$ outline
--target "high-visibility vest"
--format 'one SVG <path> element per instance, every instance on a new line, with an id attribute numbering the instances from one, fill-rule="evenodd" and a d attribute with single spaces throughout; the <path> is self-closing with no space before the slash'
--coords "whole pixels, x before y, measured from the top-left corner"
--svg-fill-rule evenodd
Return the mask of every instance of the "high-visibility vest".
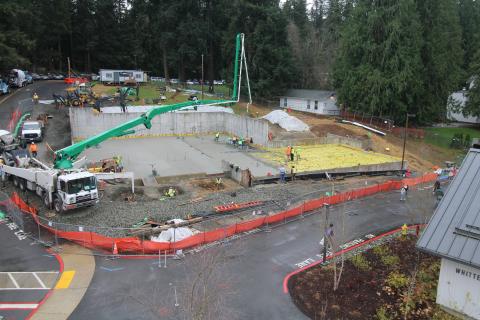
<path id="1" fill-rule="evenodd" d="M 30 147 L 30 152 L 37 152 L 37 145 L 35 144 L 31 144 Z"/>

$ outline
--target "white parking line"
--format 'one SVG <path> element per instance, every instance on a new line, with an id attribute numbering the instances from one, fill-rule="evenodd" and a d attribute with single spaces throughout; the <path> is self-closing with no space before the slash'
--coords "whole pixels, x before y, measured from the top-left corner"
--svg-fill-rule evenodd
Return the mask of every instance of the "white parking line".
<path id="1" fill-rule="evenodd" d="M 9 310 L 18 309 L 22 310 L 29 309 L 34 309 L 38 307 L 38 304 L 26 303 L 7 303 L 1 304 L 0 302 L 0 310 Z"/>
<path id="2" fill-rule="evenodd" d="M 56 274 L 60 272 L 56 271 L 45 271 L 29 272 L 16 272 L 12 271 L 10 272 L 0 272 L 0 274 L 9 274 L 7 273 L 16 274 L 30 274 L 34 273 L 41 274 Z"/>
<path id="3" fill-rule="evenodd" d="M 56 275 L 60 273 L 57 271 L 39 271 L 35 272 L 0 272 L 0 279 L 4 279 L 0 283 L 4 283 L 8 277 L 11 283 L 10 285 L 5 285 L 6 287 L 0 287 L 0 291 L 21 290 L 49 290 L 54 285 L 56 281 Z M 28 277 L 29 274 L 32 277 Z"/>
<path id="4" fill-rule="evenodd" d="M 39 283 L 40 284 L 42 288 L 46 289 L 47 288 L 43 282 L 38 276 L 35 272 L 32 273 L 33 275 Z"/>
<path id="5" fill-rule="evenodd" d="M 20 287 L 15 279 L 11 274 L 12 273 L 7 273 L 10 279 L 17 289 L 20 288 Z"/>

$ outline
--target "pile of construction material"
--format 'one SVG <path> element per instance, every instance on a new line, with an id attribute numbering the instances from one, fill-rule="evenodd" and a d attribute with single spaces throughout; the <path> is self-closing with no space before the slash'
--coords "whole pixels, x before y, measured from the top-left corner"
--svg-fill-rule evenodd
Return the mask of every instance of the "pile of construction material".
<path id="1" fill-rule="evenodd" d="M 267 120 L 273 124 L 278 124 L 279 126 L 287 131 L 295 131 L 300 132 L 309 131 L 309 126 L 297 118 L 292 116 L 281 110 L 276 110 L 271 112 L 262 118 Z"/>
<path id="2" fill-rule="evenodd" d="M 187 220 L 179 219 L 175 219 L 169 220 L 164 223 L 158 223 L 147 218 L 140 224 L 136 225 L 136 229 L 130 234 L 141 238 L 146 237 L 150 237 L 150 240 L 156 242 L 174 242 L 182 240 L 191 236 L 198 232 L 197 230 L 187 227 L 195 223 L 200 222 L 203 218 L 200 217 Z"/>

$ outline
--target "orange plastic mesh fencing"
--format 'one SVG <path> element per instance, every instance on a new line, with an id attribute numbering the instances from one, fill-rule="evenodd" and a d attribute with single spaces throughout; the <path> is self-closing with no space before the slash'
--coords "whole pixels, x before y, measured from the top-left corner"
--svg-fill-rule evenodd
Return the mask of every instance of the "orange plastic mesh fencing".
<path id="1" fill-rule="evenodd" d="M 216 241 L 229 237 L 235 234 L 253 230 L 268 224 L 274 224 L 299 215 L 303 213 L 321 208 L 325 203 L 332 204 L 336 204 L 372 195 L 377 193 L 400 189 L 404 185 L 413 186 L 419 184 L 433 181 L 437 179 L 436 173 L 430 173 L 423 176 L 414 178 L 407 178 L 400 181 L 388 181 L 384 183 L 341 193 L 308 201 L 294 208 L 271 215 L 239 223 L 210 231 L 202 232 L 182 240 L 174 242 L 156 242 L 148 240 L 142 241 L 135 237 L 114 238 L 101 235 L 94 232 L 78 231 L 63 231 L 55 229 L 47 225 L 42 224 L 38 218 L 36 209 L 30 206 L 23 201 L 15 191 L 12 195 L 10 200 L 17 205 L 20 210 L 28 214 L 31 214 L 37 224 L 60 237 L 72 241 L 89 248 L 105 250 L 111 253 L 114 249 L 114 245 L 116 244 L 118 252 L 122 253 L 151 254 L 155 254 L 161 252 L 171 252 L 178 249 L 188 249 L 199 245 Z"/>

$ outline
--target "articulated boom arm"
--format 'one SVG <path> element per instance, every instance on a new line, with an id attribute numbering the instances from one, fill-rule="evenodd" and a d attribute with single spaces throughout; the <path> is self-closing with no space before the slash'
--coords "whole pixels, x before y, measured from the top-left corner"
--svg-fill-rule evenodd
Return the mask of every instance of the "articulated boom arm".
<path id="1" fill-rule="evenodd" d="M 55 152 L 55 156 L 54 167 L 58 169 L 67 169 L 72 168 L 73 163 L 84 150 L 95 146 L 106 140 L 113 138 L 131 134 L 136 132 L 132 129 L 142 124 L 149 130 L 152 126 L 151 122 L 154 117 L 161 114 L 194 106 L 198 106 L 231 103 L 236 101 L 228 100 L 199 100 L 197 101 L 192 101 L 170 105 L 160 106 L 140 115 L 139 117 L 87 139 L 71 145 Z"/>
<path id="2" fill-rule="evenodd" d="M 94 136 L 87 139 L 71 145 L 55 152 L 54 164 L 54 168 L 61 169 L 69 169 L 73 167 L 73 163 L 84 150 L 95 146 L 106 140 L 113 138 L 132 134 L 136 131 L 132 129 L 142 124 L 149 130 L 152 126 L 151 121 L 156 116 L 161 114 L 194 106 L 218 105 L 238 102 L 240 94 L 241 70 L 241 65 L 244 58 L 244 51 L 243 46 L 244 38 L 243 34 L 238 34 L 236 38 L 236 52 L 235 56 L 234 85 L 232 97 L 230 100 L 203 100 L 191 101 L 169 105 L 161 106 L 156 107 L 134 119 Z M 248 73 L 247 80 L 248 82 Z"/>

